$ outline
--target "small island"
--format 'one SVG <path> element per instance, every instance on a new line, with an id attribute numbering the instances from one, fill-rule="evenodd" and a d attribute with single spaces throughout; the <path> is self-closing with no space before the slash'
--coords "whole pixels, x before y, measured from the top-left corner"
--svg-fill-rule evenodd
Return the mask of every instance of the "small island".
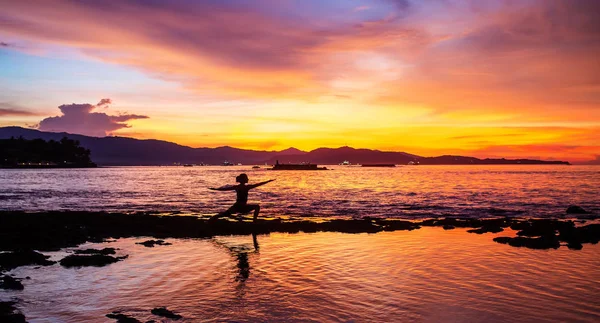
<path id="1" fill-rule="evenodd" d="M 0 168 L 83 168 L 96 167 L 97 165 L 91 161 L 90 150 L 80 146 L 79 141 L 70 139 L 65 137 L 58 141 L 52 140 L 46 141 L 42 139 L 27 140 L 21 137 L 17 138 L 13 137 L 9 139 L 0 139 Z"/>

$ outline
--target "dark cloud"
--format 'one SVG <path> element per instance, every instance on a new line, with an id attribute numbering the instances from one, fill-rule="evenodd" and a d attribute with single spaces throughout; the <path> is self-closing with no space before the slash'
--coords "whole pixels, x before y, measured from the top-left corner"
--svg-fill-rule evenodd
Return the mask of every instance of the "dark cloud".
<path id="1" fill-rule="evenodd" d="M 37 128 L 43 131 L 62 132 L 74 133 L 100 137 L 106 136 L 117 130 L 130 127 L 126 122 L 131 120 L 148 118 L 148 116 L 132 114 L 110 115 L 103 113 L 92 111 L 98 107 L 104 107 L 111 103 L 111 99 L 102 99 L 97 105 L 87 104 L 74 104 L 62 105 L 58 107 L 62 112 L 61 116 L 44 118 Z"/>
<path id="2" fill-rule="evenodd" d="M 27 110 L 18 106 L 12 104 L 6 103 L 0 103 L 0 117 L 5 116 L 33 116 L 37 114 L 35 113 Z"/>
<path id="3" fill-rule="evenodd" d="M 35 115 L 35 114 L 28 111 L 14 109 L 10 109 L 0 108 L 0 117 L 5 116 L 30 116 Z"/>
<path id="4" fill-rule="evenodd" d="M 102 99 L 101 99 L 99 103 L 96 106 L 98 107 L 107 105 L 112 104 L 112 100 L 108 98 L 104 98 Z"/>

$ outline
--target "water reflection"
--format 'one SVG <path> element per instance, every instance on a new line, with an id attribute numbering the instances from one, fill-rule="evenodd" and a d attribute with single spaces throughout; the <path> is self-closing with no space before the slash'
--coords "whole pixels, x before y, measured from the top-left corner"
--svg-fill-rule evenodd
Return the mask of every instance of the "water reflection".
<path id="1" fill-rule="evenodd" d="M 149 310 L 162 305 L 183 316 L 185 322 L 263 322 L 267 321 L 338 322 L 389 322 L 408 321 L 433 322 L 600 322 L 600 245 L 590 245 L 577 252 L 563 248 L 545 251 L 516 248 L 494 243 L 491 234 L 481 235 L 468 234 L 462 229 L 423 228 L 419 230 L 360 234 L 323 233 L 261 235 L 260 242 L 256 235 L 218 237 L 212 240 L 170 239 L 173 245 L 148 248 L 136 244 L 144 239 L 124 239 L 104 244 L 88 244 L 80 248 L 114 247 L 131 256 L 124 261 L 98 268 L 65 269 L 57 265 L 38 268 L 23 267 L 13 271 L 16 277 L 32 277 L 24 281 L 25 289 L 17 293 L 23 310 L 30 322 L 107 322 L 106 314 L 118 309 L 144 322 L 155 319 Z M 0 300 L 15 297 L 17 292 L 0 290 Z M 64 257 L 59 252 L 55 258 Z"/>
<path id="2" fill-rule="evenodd" d="M 251 234 L 252 240 L 252 244 L 246 243 L 227 243 L 219 240 L 219 238 L 213 238 L 212 241 L 217 247 L 226 249 L 235 261 L 236 263 L 235 270 L 236 268 L 236 274 L 234 280 L 238 283 L 236 287 L 237 294 L 237 298 L 241 300 L 245 297 L 246 292 L 245 288 L 246 282 L 250 276 L 251 271 L 250 256 L 256 257 L 259 253 L 259 245 L 256 232 Z"/>

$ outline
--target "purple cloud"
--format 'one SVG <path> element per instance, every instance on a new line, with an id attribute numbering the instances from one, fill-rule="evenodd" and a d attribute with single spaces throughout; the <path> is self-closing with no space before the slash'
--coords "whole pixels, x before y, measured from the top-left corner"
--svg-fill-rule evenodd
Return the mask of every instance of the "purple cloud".
<path id="1" fill-rule="evenodd" d="M 101 99 L 99 103 L 95 106 L 99 107 L 107 105 L 112 104 L 112 100 L 109 98 L 104 98 L 102 99 Z"/>
<path id="2" fill-rule="evenodd" d="M 80 134 L 99 137 L 103 137 L 109 135 L 114 131 L 124 128 L 130 127 L 126 122 L 131 120 L 148 118 L 148 116 L 142 115 L 131 114 L 109 115 L 105 113 L 93 112 L 94 108 L 104 107 L 113 102 L 109 99 L 102 99 L 97 105 L 85 104 L 74 104 L 62 105 L 58 107 L 62 111 L 62 116 L 49 117 L 42 120 L 37 128 L 43 131 L 76 133 Z"/>

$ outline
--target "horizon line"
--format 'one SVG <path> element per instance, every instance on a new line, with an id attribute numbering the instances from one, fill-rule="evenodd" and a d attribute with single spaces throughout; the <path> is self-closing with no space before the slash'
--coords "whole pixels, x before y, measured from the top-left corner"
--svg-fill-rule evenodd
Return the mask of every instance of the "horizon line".
<path id="1" fill-rule="evenodd" d="M 309 153 L 319 149 L 330 149 L 334 150 L 338 149 L 347 148 L 354 150 L 367 150 L 375 152 L 390 153 L 400 153 L 410 155 L 419 158 L 429 158 L 449 156 L 452 157 L 464 157 L 480 159 L 480 160 L 491 159 L 522 160 L 536 160 L 552 162 L 568 162 L 569 164 L 588 165 L 593 165 L 594 160 L 579 160 L 575 161 L 556 159 L 545 159 L 533 157 L 481 157 L 456 154 L 444 154 L 427 156 L 410 153 L 403 150 L 387 150 L 359 147 L 354 147 L 346 145 L 342 146 L 322 146 L 309 150 L 304 150 L 291 146 L 287 148 L 279 150 L 262 150 L 246 148 L 241 148 L 229 145 L 215 146 L 200 146 L 196 147 L 182 144 L 175 142 L 162 139 L 150 138 L 144 138 L 142 139 L 111 134 L 101 137 L 62 131 L 43 131 L 32 127 L 12 126 L 5 126 L 0 128 L 15 128 L 40 132 L 41 133 L 46 133 L 63 134 L 87 137 L 90 138 L 120 138 L 144 141 L 159 141 L 193 149 L 209 149 L 228 148 L 240 150 L 259 152 L 282 152 L 288 150 L 296 150 L 303 153 Z"/>

